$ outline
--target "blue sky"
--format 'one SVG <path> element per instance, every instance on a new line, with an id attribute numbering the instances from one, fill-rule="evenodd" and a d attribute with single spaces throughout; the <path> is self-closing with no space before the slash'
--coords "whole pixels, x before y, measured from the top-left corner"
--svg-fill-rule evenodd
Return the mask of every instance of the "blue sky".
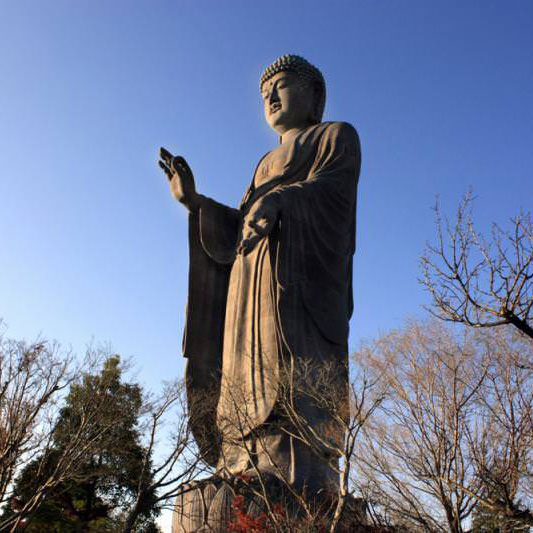
<path id="1" fill-rule="evenodd" d="M 425 241 L 434 237 L 432 206 L 437 193 L 446 212 L 452 213 L 469 185 L 477 196 L 475 215 L 482 229 L 491 221 L 504 222 L 521 208 L 530 209 L 533 190 L 533 1 L 269 1 L 44 1 L 0 0 L 0 311 L 11 337 L 32 339 L 40 333 L 82 351 L 89 341 L 110 342 L 118 353 L 133 357 L 139 379 L 149 386 L 184 372 L 180 349 L 186 299 L 187 261 L 187 221 L 185 212 L 170 196 L 165 178 L 156 165 L 159 145 L 185 156 L 194 170 L 200 192 L 236 206 L 260 157 L 277 143 L 263 120 L 257 82 L 262 69 L 278 56 L 289 52 L 303 55 L 323 71 L 329 89 L 325 119 L 350 121 L 360 132 L 363 154 L 358 216 L 358 247 L 354 263 L 355 314 L 351 326 L 350 346 L 400 324 L 405 316 L 421 314 L 427 296 L 417 282 L 418 263 Z"/>

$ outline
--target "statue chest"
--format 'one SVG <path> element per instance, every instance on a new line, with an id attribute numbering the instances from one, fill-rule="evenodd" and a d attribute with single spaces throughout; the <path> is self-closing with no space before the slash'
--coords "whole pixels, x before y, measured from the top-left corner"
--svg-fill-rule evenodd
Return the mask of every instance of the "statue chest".
<path id="1" fill-rule="evenodd" d="M 282 144 L 265 156 L 259 164 L 254 177 L 254 186 L 257 188 L 267 183 L 273 179 L 276 179 L 286 174 L 291 165 L 294 155 L 294 146 L 292 142 L 287 144 Z"/>
<path id="2" fill-rule="evenodd" d="M 258 165 L 252 182 L 241 202 L 241 208 L 244 215 L 255 201 L 280 185 L 292 183 L 306 179 L 315 157 L 315 148 L 313 143 L 303 142 L 299 135 L 294 141 L 282 144 L 264 156 Z"/>

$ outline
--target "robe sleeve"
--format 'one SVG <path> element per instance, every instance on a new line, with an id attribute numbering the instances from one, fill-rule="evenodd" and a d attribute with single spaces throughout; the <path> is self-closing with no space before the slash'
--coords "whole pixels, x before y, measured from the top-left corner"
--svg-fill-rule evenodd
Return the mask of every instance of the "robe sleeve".
<path id="1" fill-rule="evenodd" d="M 294 297 L 302 297 L 305 305 L 323 334 L 330 340 L 338 344 L 347 343 L 348 323 L 353 308 L 352 289 L 352 259 L 355 248 L 355 218 L 357 186 L 360 168 L 360 152 L 358 136 L 354 128 L 346 123 L 338 122 L 329 124 L 322 133 L 318 142 L 315 159 L 306 179 L 280 187 L 271 193 L 277 195 L 281 208 L 280 223 L 277 236 L 276 280 L 282 292 L 281 299 L 289 300 Z M 293 296 L 297 286 L 300 296 Z"/>
<path id="2" fill-rule="evenodd" d="M 234 257 L 240 222 L 240 212 L 208 199 L 204 197 L 199 211 L 189 215 L 189 274 L 186 324 L 183 339 L 183 355 L 188 358 L 186 376 L 191 428 L 202 453 L 208 463 L 215 464 L 218 457 L 218 444 L 220 440 L 216 432 L 216 407 L 219 395 L 224 321 L 230 269 Z"/>
<path id="3" fill-rule="evenodd" d="M 221 346 L 229 271 L 234 258 L 240 227 L 240 212 L 207 198 L 203 198 L 199 211 L 189 214 L 189 280 L 186 327 L 184 336 L 183 349 L 185 357 L 202 357 L 198 354 L 215 351 Z"/>

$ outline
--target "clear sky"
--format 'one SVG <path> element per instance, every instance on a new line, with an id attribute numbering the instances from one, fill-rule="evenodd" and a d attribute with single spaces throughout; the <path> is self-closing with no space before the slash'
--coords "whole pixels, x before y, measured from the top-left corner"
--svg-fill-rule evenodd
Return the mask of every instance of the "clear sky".
<path id="1" fill-rule="evenodd" d="M 321 69 L 329 87 L 325 119 L 350 121 L 359 131 L 363 153 L 358 215 L 358 246 L 354 263 L 355 312 L 351 325 L 350 347 L 356 348 L 360 340 L 399 325 L 407 315 L 418 315 L 428 298 L 417 282 L 420 252 L 434 233 L 432 205 L 438 193 L 445 211 L 452 214 L 469 185 L 478 197 L 475 214 L 482 228 L 492 221 L 504 222 L 521 208 L 529 209 L 533 198 L 533 1 L 322 0 L 318 1 L 194 1 L 0 0 L 0 311 L 11 337 L 32 339 L 40 333 L 82 351 L 91 339 L 111 343 L 117 352 L 134 358 L 139 379 L 149 386 L 184 372 L 180 349 L 185 306 L 188 262 L 186 213 L 170 196 L 165 177 L 156 166 L 159 145 L 186 157 L 194 171 L 199 191 L 236 207 L 260 157 L 278 142 L 263 120 L 257 81 L 263 68 L 284 52 L 301 54 Z"/>
<path id="2" fill-rule="evenodd" d="M 184 372 L 180 349 L 186 299 L 187 262 L 187 220 L 184 210 L 170 197 L 166 180 L 156 165 L 159 145 L 186 156 L 195 173 L 199 191 L 231 205 L 237 206 L 259 158 L 278 141 L 263 121 L 257 81 L 263 68 L 284 52 L 301 54 L 322 69 L 329 87 L 325 119 L 350 121 L 360 132 L 363 154 L 358 213 L 358 245 L 354 265 L 355 314 L 351 325 L 350 347 L 356 348 L 360 340 L 399 325 L 407 315 L 419 315 L 427 297 L 417 282 L 420 252 L 434 233 L 431 207 L 438 193 L 445 211 L 452 213 L 469 185 L 477 195 L 476 217 L 482 228 L 492 221 L 504 222 L 521 208 L 529 209 L 533 198 L 533 1 L 384 1 L 244 1 L 0 0 L 0 311 L 11 337 L 32 339 L 40 333 L 81 351 L 91 339 L 111 343 L 116 351 L 135 360 L 138 378 L 149 387 Z"/>

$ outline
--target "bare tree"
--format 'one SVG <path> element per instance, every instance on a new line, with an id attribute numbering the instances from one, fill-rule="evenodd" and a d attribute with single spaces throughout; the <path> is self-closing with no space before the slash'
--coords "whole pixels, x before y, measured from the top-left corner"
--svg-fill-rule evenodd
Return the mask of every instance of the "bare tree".
<path id="1" fill-rule="evenodd" d="M 403 527 L 410 531 L 463 532 L 474 509 L 480 507 L 522 524 L 529 524 L 531 496 L 527 488 L 531 486 L 531 376 L 515 364 L 518 354 L 531 353 L 531 343 L 507 328 L 482 332 L 468 329 L 451 330 L 439 322 L 413 323 L 364 347 L 360 354 L 372 370 L 385 379 L 388 385 L 387 398 L 363 428 L 363 437 L 354 458 L 358 486 L 376 511 L 376 520 L 381 523 Z"/>
<path id="2" fill-rule="evenodd" d="M 115 373 L 98 373 L 102 364 L 111 354 L 104 349 L 89 349 L 83 360 L 78 361 L 56 343 L 41 341 L 30 344 L 1 338 L 0 343 L 0 510 L 5 511 L 0 518 L 0 531 L 17 531 L 48 497 L 69 483 L 81 484 L 90 480 L 97 472 L 88 472 L 86 466 L 92 457 L 99 456 L 122 444 L 113 440 L 122 415 L 114 406 L 113 383 L 105 381 L 116 379 Z M 196 414 L 187 412 L 183 382 L 173 381 L 165 384 L 158 395 L 142 394 L 141 418 L 136 431 L 140 437 L 140 447 L 132 449 L 132 453 L 142 453 L 141 470 L 136 477 L 137 489 L 122 496 L 115 518 L 116 526 L 127 532 L 135 530 L 140 516 L 147 507 L 157 509 L 169 507 L 184 484 L 206 472 L 213 473 L 203 461 L 191 435 L 189 417 Z M 14 491 L 18 475 L 31 465 L 31 483 L 25 483 L 23 499 Z M 69 403 L 67 416 L 62 416 L 68 390 L 76 390 L 75 401 Z M 93 376 L 96 381 L 84 382 L 87 376 Z M 121 371 L 127 370 L 127 365 L 122 364 Z"/>
<path id="3" fill-rule="evenodd" d="M 42 342 L 28 344 L 3 339 L 0 343 L 0 503 L 5 511 L 0 520 L 0 531 L 17 531 L 39 506 L 50 492 L 68 481 L 83 482 L 82 466 L 87 458 L 101 450 L 104 443 L 118 422 L 111 395 L 98 393 L 82 395 L 74 410 L 70 414 L 68 425 L 61 428 L 61 446 L 57 446 L 57 435 L 62 403 L 66 389 L 81 382 L 85 373 L 96 371 L 109 354 L 102 350 L 89 349 L 82 362 L 77 362 L 67 353 L 62 352 L 57 344 Z M 23 501 L 18 501 L 13 492 L 15 479 L 22 470 L 31 463 L 34 478 Z"/>
<path id="4" fill-rule="evenodd" d="M 533 353 L 530 342 L 507 328 L 483 337 L 486 351 L 490 354 L 490 368 L 478 399 L 483 415 L 475 428 L 469 428 L 468 436 L 472 461 L 483 489 L 475 495 L 479 506 L 486 513 L 492 513 L 499 522 L 515 530 L 519 528 L 526 530 L 533 526 L 533 513 L 531 509 L 533 505 L 533 366 L 516 363 L 528 357 L 530 361 Z"/>
<path id="5" fill-rule="evenodd" d="M 342 518 L 350 502 L 354 497 L 354 487 L 352 483 L 352 474 L 353 458 L 360 433 L 386 396 L 382 387 L 382 376 L 370 377 L 365 371 L 360 359 L 354 358 L 354 368 L 347 387 L 339 387 L 335 374 L 339 371 L 336 365 L 330 368 L 322 366 L 318 372 L 312 363 L 302 366 L 302 375 L 296 378 L 297 385 L 295 394 L 304 396 L 331 416 L 331 430 L 320 434 L 297 408 L 289 396 L 283 395 L 282 408 L 294 429 L 292 436 L 311 449 L 319 461 L 325 456 L 331 458 L 330 466 L 339 477 L 339 484 L 336 493 L 332 494 L 333 511 L 327 522 L 329 531 L 333 533 L 343 528 Z"/>
<path id="6" fill-rule="evenodd" d="M 438 203 L 435 207 L 437 234 L 437 244 L 428 244 L 421 260 L 423 272 L 421 282 L 433 297 L 433 308 L 428 310 L 439 318 L 476 327 L 487 327 L 510 324 L 533 339 L 533 329 L 531 325 L 533 302 L 533 220 L 530 213 L 522 213 L 511 219 L 510 229 L 504 229 L 493 223 L 490 239 L 482 236 L 474 227 L 472 216 L 472 194 L 467 192 L 459 206 L 454 224 L 442 218 Z"/>
<path id="7" fill-rule="evenodd" d="M 183 381 L 175 380 L 164 384 L 161 393 L 155 397 L 145 397 L 143 419 L 140 430 L 144 441 L 144 456 L 135 497 L 125 514 L 123 532 L 128 533 L 133 530 L 143 504 L 149 499 L 151 505 L 161 508 L 173 508 L 175 498 L 183 492 L 185 484 L 212 471 L 202 459 L 191 433 L 189 417 L 195 415 L 187 411 L 185 385 Z"/>
<path id="8" fill-rule="evenodd" d="M 69 370 L 70 356 L 60 354 L 58 346 L 44 342 L 29 344 L 1 338 L 0 343 L 0 505 L 4 505 L 10 500 L 13 481 L 21 466 L 34 458 L 50 445 L 51 435 L 51 420 L 55 413 L 62 392 L 73 380 Z"/>
<path id="9" fill-rule="evenodd" d="M 460 342 L 437 324 L 412 324 L 403 331 L 394 332 L 363 350 L 365 358 L 373 369 L 388 381 L 388 396 L 377 414 L 364 429 L 364 436 L 355 459 L 360 478 L 370 500 L 374 502 L 398 523 L 409 525 L 412 530 L 463 532 L 463 522 L 471 513 L 479 483 L 468 457 L 466 430 L 476 416 L 475 405 L 476 394 L 485 379 L 487 365 L 473 343 L 467 338 Z"/>
<path id="10" fill-rule="evenodd" d="M 318 528 L 332 532 L 347 530 L 347 522 L 353 526 L 364 517 L 364 502 L 356 498 L 351 480 L 352 458 L 360 432 L 383 399 L 383 392 L 379 379 L 372 379 L 357 365 L 348 384 L 339 379 L 339 364 L 329 367 L 323 363 L 319 365 L 310 361 L 299 361 L 297 375 L 293 367 L 291 373 L 281 371 L 277 384 L 277 416 L 265 427 L 250 429 L 253 425 L 253 418 L 249 410 L 252 403 L 237 383 L 227 383 L 228 396 L 232 398 L 232 419 L 224 421 L 227 430 L 231 425 L 231 433 L 235 435 L 232 448 L 225 453 L 232 455 L 238 447 L 247 459 L 249 470 L 242 476 L 238 476 L 246 491 L 256 496 L 253 505 L 263 510 L 265 531 L 313 531 Z M 326 462 L 339 482 L 323 489 L 319 497 L 306 491 L 306 487 L 295 486 L 292 482 L 286 464 L 280 463 L 280 458 L 271 452 L 268 440 L 273 433 L 291 437 L 294 446 L 304 446 L 318 466 Z M 301 409 L 302 404 L 311 404 L 325 415 L 323 424 L 310 422 L 305 411 Z M 258 449 L 267 458 L 268 468 L 259 468 L 257 454 Z M 226 458 L 223 445 L 221 460 L 222 465 Z M 252 527 L 249 522 L 246 529 Z"/>

